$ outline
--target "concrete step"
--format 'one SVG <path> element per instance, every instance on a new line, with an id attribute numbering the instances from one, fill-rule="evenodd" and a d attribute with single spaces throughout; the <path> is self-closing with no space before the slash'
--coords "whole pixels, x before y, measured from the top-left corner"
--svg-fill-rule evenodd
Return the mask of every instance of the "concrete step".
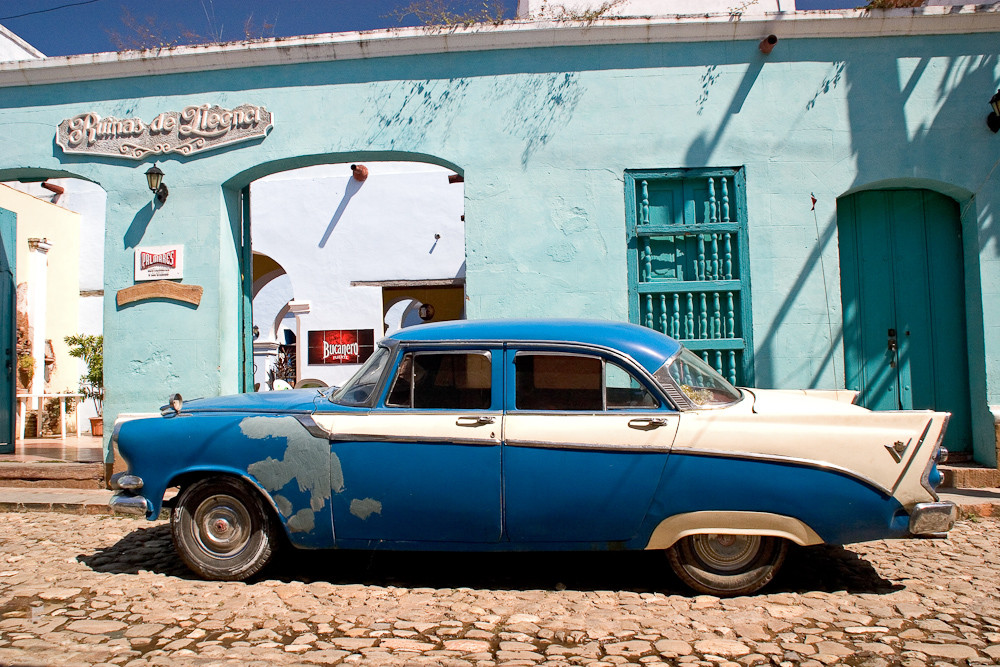
<path id="1" fill-rule="evenodd" d="M 104 463 L 33 462 L 1 461 L 0 466 L 0 486 L 6 487 L 29 488 L 99 489 L 104 489 Z"/>
<path id="2" fill-rule="evenodd" d="M 1000 487 L 1000 469 L 986 467 L 973 463 L 956 463 L 950 462 L 939 467 L 943 477 L 942 488 L 975 489 L 988 489 Z"/>

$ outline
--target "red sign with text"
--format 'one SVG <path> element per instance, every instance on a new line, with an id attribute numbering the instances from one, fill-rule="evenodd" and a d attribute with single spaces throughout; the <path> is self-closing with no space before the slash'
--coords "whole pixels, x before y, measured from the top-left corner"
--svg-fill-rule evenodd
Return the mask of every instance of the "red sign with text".
<path id="1" fill-rule="evenodd" d="M 308 332 L 308 365 L 318 365 L 360 364 L 367 360 L 374 351 L 374 330 L 325 330 Z"/>

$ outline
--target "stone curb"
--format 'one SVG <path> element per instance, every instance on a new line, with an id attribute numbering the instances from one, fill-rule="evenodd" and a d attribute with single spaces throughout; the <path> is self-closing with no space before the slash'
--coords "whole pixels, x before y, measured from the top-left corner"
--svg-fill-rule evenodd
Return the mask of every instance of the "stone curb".
<path id="1" fill-rule="evenodd" d="M 43 511 L 90 515 L 105 514 L 112 514 L 108 503 L 113 492 L 109 490 L 100 489 L 0 487 L 0 512 L 20 512 Z"/>

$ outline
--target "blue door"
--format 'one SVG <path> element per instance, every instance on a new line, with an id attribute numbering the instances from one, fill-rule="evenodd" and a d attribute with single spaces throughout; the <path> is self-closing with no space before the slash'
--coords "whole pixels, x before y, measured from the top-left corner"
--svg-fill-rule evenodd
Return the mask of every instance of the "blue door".
<path id="1" fill-rule="evenodd" d="M 952 412 L 944 445 L 951 451 L 971 451 L 971 418 L 965 313 L 965 289 L 961 229 L 957 202 L 940 194 L 924 190 L 866 191 L 840 199 L 838 206 L 846 382 L 848 388 L 860 391 L 859 404 L 875 410 L 928 409 Z"/>
<path id="2" fill-rule="evenodd" d="M 16 333 L 15 329 L 16 307 L 15 267 L 16 251 L 16 215 L 12 212 L 0 208 L 0 346 L 3 366 L 0 370 L 0 453 L 14 453 L 14 417 L 16 358 Z"/>
<path id="3" fill-rule="evenodd" d="M 666 406 L 632 374 L 624 363 L 571 349 L 523 348 L 507 350 L 503 464 L 505 529 L 510 542 L 541 544 L 592 543 L 608 548 L 608 543 L 628 541 L 636 536 L 658 486 L 679 422 L 679 414 Z"/>
<path id="4" fill-rule="evenodd" d="M 502 378 L 500 374 L 502 348 L 435 350 L 399 350 L 392 375 L 373 410 L 318 413 L 314 418 L 336 436 L 332 439 L 334 532 L 338 546 L 360 546 L 373 541 L 488 544 L 500 542 L 502 533 L 501 480 Z"/>

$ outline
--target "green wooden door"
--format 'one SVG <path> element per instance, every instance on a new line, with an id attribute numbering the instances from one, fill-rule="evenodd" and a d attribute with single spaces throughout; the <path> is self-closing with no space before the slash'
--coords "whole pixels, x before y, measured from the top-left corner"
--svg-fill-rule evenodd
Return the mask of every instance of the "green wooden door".
<path id="1" fill-rule="evenodd" d="M 944 445 L 951 451 L 971 451 L 971 424 L 965 316 L 964 275 L 961 230 L 957 202 L 940 194 L 921 190 L 866 191 L 838 200 L 838 213 L 844 329 L 846 387 L 860 391 L 859 404 L 875 410 L 932 409 L 952 412 Z"/>
<path id="2" fill-rule="evenodd" d="M 14 453 L 15 376 L 16 370 L 16 334 L 15 330 L 16 308 L 15 266 L 16 252 L 16 215 L 12 212 L 0 208 L 0 354 L 2 366 L 0 370 L 0 453 Z"/>

